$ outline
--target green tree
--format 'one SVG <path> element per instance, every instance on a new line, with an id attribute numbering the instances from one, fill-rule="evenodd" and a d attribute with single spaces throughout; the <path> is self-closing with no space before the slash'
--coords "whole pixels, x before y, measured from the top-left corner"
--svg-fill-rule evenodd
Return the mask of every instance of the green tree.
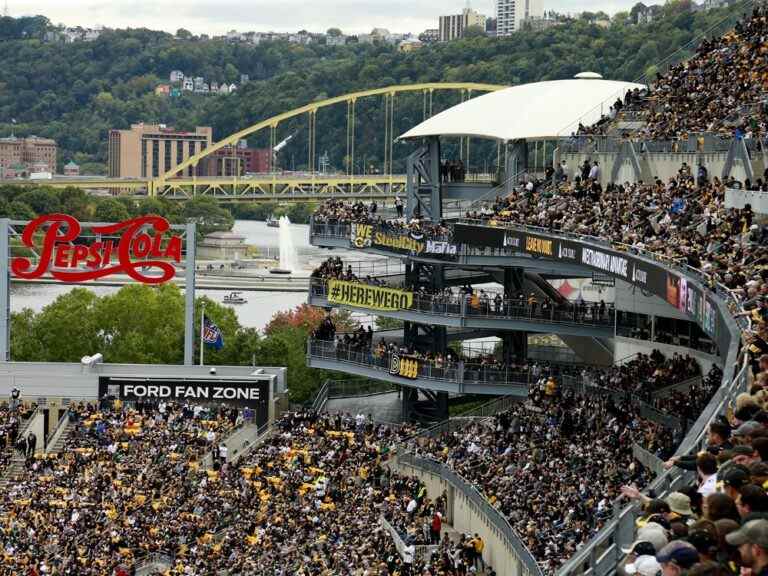
<path id="1" fill-rule="evenodd" d="M 183 360 L 184 322 L 184 299 L 179 289 L 169 283 L 155 288 L 146 285 L 132 284 L 122 288 L 116 294 L 100 298 L 95 308 L 95 321 L 102 344 L 102 353 L 109 362 L 122 363 L 177 363 Z"/>
<path id="2" fill-rule="evenodd" d="M 234 226 L 234 220 L 230 212 L 219 205 L 214 199 L 206 197 L 199 197 L 185 203 L 182 214 L 184 220 L 196 222 L 200 235 L 206 235 L 216 231 L 228 231 Z"/>
<path id="3" fill-rule="evenodd" d="M 101 198 L 96 205 L 94 217 L 98 222 L 119 222 L 130 218 L 130 213 L 124 204 L 117 199 L 109 197 L 111 198 Z"/>
<path id="4" fill-rule="evenodd" d="M 103 341 L 98 332 L 95 321 L 95 307 L 98 299 L 91 291 L 81 288 L 76 288 L 57 298 L 54 303 L 44 308 L 34 319 L 26 318 L 21 325 L 16 320 L 16 327 L 31 329 L 32 335 L 22 333 L 14 336 L 19 346 L 18 352 L 23 355 L 12 359 L 22 361 L 71 362 L 79 361 L 83 356 L 94 354 L 102 350 Z M 30 337 L 37 342 L 34 346 L 28 343 Z M 24 357 L 23 354 L 36 354 L 31 357 Z"/>
<path id="5" fill-rule="evenodd" d="M 83 356 L 101 352 L 108 363 L 163 363 L 174 364 L 183 362 L 185 297 L 177 286 L 170 284 L 154 287 L 134 283 L 122 288 L 114 294 L 98 297 L 88 290 L 77 288 L 59 297 L 38 314 L 28 309 L 12 314 L 11 359 L 19 361 L 49 361 L 78 362 Z M 195 326 L 199 326 L 203 307 L 207 316 L 222 329 L 225 344 L 222 350 L 207 349 L 205 355 L 206 364 L 246 365 L 259 360 L 262 345 L 269 339 L 262 340 L 255 329 L 241 327 L 233 310 L 204 297 L 196 300 Z M 199 353 L 199 342 L 196 337 L 196 352 Z M 275 365 L 285 365 L 274 358 Z"/>
<path id="6" fill-rule="evenodd" d="M 288 380 L 289 394 L 290 399 L 295 402 L 302 402 L 309 399 L 327 377 L 327 372 L 308 368 L 306 364 L 306 346 L 307 338 L 306 331 L 300 328 L 285 326 L 273 331 L 270 336 L 262 341 L 257 358 L 257 364 L 267 366 L 286 366 L 289 374 Z"/>
<path id="7" fill-rule="evenodd" d="M 18 198 L 18 200 L 25 203 L 37 214 L 48 214 L 61 212 L 62 206 L 57 193 L 51 189 L 37 188 L 22 193 Z"/>
<path id="8" fill-rule="evenodd" d="M 24 202 L 16 200 L 9 204 L 8 209 L 8 217 L 17 220 L 29 220 L 33 219 L 37 216 L 32 208 Z"/>
<path id="9" fill-rule="evenodd" d="M 463 37 L 467 39 L 478 38 L 486 36 L 485 30 L 482 26 L 478 25 L 473 25 L 468 27 L 464 31 Z"/>

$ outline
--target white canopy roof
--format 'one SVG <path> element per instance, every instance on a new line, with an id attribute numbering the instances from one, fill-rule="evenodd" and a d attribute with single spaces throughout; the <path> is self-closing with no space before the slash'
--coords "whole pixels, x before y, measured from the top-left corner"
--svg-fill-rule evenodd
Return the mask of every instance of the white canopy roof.
<path id="1" fill-rule="evenodd" d="M 508 88 L 480 96 L 453 107 L 438 114 L 411 129 L 400 137 L 404 139 L 431 136 L 469 136 L 507 141 L 518 139 L 552 139 L 569 135 L 575 130 L 580 122 L 587 126 L 597 122 L 603 113 L 607 114 L 611 105 L 630 90 L 646 88 L 643 84 L 606 80 L 599 78 L 580 78 L 526 84 Z"/>

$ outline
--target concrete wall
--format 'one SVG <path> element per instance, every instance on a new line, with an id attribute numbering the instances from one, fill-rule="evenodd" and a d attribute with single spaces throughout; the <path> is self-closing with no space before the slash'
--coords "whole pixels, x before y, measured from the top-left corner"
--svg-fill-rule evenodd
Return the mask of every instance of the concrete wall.
<path id="1" fill-rule="evenodd" d="M 36 453 L 45 451 L 45 418 L 42 411 L 37 411 L 34 416 L 28 427 L 24 433 L 25 437 L 32 433 L 36 436 Z"/>
<path id="2" fill-rule="evenodd" d="M 273 421 L 276 413 L 276 400 L 285 394 L 287 387 L 287 368 L 280 367 L 217 366 L 215 375 L 210 373 L 211 366 L 116 364 L 97 364 L 92 367 L 74 363 L 38 363 L 9 362 L 0 364 L 0 398 L 10 396 L 11 390 L 20 389 L 23 402 L 38 402 L 49 410 L 47 432 L 52 433 L 58 423 L 59 411 L 66 407 L 66 401 L 94 401 L 98 399 L 98 383 L 101 376 L 121 376 L 159 378 L 204 378 L 212 380 L 245 379 L 261 376 L 271 381 L 268 414 L 269 421 Z M 42 443 L 43 433 L 37 437 Z"/>
<path id="3" fill-rule="evenodd" d="M 464 533 L 479 534 L 485 542 L 483 558 L 487 565 L 493 567 L 499 576 L 521 576 L 527 574 L 513 549 L 508 546 L 502 535 L 491 523 L 464 495 L 460 490 L 456 490 L 449 481 L 434 473 L 396 461 L 392 464 L 399 473 L 417 477 L 425 484 L 429 498 L 436 498 L 446 490 L 448 497 L 448 522 L 459 532 Z"/>
<path id="4" fill-rule="evenodd" d="M 684 355 L 689 355 L 696 359 L 701 366 L 703 374 L 706 374 L 711 368 L 714 363 L 719 366 L 723 365 L 718 357 L 694 350 L 690 348 L 622 337 L 616 337 L 614 341 L 615 347 L 615 360 L 621 360 L 638 353 L 649 354 L 656 348 L 668 357 L 676 353 Z"/>
<path id="5" fill-rule="evenodd" d="M 710 178 L 716 177 L 721 178 L 728 152 L 718 152 L 702 154 L 696 153 L 641 153 L 639 145 L 636 146 L 641 169 L 641 181 L 650 182 L 656 177 L 665 181 L 671 177 L 676 176 L 683 162 L 692 167 L 692 171 L 695 177 L 695 168 L 701 160 L 708 171 Z M 560 157 L 567 162 L 570 172 L 569 176 L 573 177 L 575 169 L 587 159 L 592 161 L 597 160 L 601 168 L 601 185 L 606 186 L 611 180 L 611 176 L 617 153 L 564 153 Z M 619 170 L 618 182 L 628 181 L 635 182 L 634 174 L 629 158 L 625 158 Z M 745 177 L 745 170 L 740 160 L 735 160 L 731 174 L 742 182 Z M 755 174 L 762 174 L 764 167 L 763 159 L 757 154 L 752 154 L 752 167 Z"/>
<path id="6" fill-rule="evenodd" d="M 617 279 L 615 287 L 615 304 L 617 308 L 622 311 L 666 318 L 672 318 L 681 320 L 690 321 L 690 318 L 673 306 L 658 296 L 643 294 L 641 289 L 621 280 Z"/>

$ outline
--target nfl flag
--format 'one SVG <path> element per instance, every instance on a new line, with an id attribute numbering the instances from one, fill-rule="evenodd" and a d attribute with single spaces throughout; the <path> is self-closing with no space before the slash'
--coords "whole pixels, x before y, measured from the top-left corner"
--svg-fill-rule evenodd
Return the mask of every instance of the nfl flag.
<path id="1" fill-rule="evenodd" d="M 220 350 L 224 345 L 222 332 L 217 325 L 213 323 L 210 319 L 204 316 L 203 329 L 203 342 L 208 345 L 212 346 L 216 350 Z"/>

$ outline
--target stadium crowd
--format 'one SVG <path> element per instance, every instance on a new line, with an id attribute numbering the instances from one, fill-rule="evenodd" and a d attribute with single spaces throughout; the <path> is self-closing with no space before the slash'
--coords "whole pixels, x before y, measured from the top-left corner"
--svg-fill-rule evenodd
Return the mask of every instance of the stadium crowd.
<path id="1" fill-rule="evenodd" d="M 153 551 L 191 543 L 201 532 L 201 527 L 216 520 L 216 511 L 202 509 L 190 494 L 192 477 L 202 472 L 200 457 L 233 427 L 227 414 L 162 402 L 157 408 L 141 412 L 129 409 L 79 405 L 71 408 L 72 428 L 60 453 L 39 453 L 28 458 L 26 470 L 0 494 L 0 521 L 3 531 L 3 560 L 0 564 L 1 575 L 109 575 L 121 565 L 130 565 L 134 558 Z"/>
<path id="2" fill-rule="evenodd" d="M 480 489 L 489 501 L 505 515 L 546 573 L 552 573 L 611 518 L 615 499 L 620 496 L 620 487 L 629 482 L 644 484 L 649 478 L 648 473 L 633 459 L 632 444 L 636 442 L 656 452 L 668 453 L 672 443 L 672 435 L 657 424 L 640 418 L 630 404 L 615 404 L 611 399 L 562 391 L 544 382 L 531 393 L 529 401 L 493 418 L 457 431 L 420 441 L 417 454 L 443 462 Z"/>
<path id="3" fill-rule="evenodd" d="M 646 101 L 647 111 L 646 124 L 640 135 L 658 139 L 667 139 L 698 132 L 718 132 L 730 136 L 737 132 L 745 138 L 764 137 L 768 126 L 761 107 L 757 105 L 765 99 L 765 66 L 759 63 L 765 54 L 765 37 L 768 32 L 768 12 L 765 5 L 757 4 L 754 8 L 751 16 L 736 24 L 735 28 L 722 36 L 706 39 L 700 43 L 694 56 L 670 68 L 665 74 L 657 76 Z"/>
<path id="4" fill-rule="evenodd" d="M 768 257 L 765 234 L 754 221 L 754 216 L 749 205 L 742 209 L 726 209 L 724 204 L 725 188 L 718 179 L 697 185 L 692 177 L 670 179 L 666 184 L 658 180 L 651 184 L 610 184 L 604 191 L 599 183 L 569 182 L 548 194 L 527 195 L 517 191 L 504 199 L 498 198 L 489 213 L 477 212 L 466 213 L 467 218 L 479 220 L 495 225 L 525 224 L 604 238 L 626 248 L 651 252 L 664 259 L 696 268 L 743 298 L 752 293 L 768 294 L 762 271 L 757 265 Z"/>
<path id="5" fill-rule="evenodd" d="M 608 368 L 601 368 L 585 370 L 587 378 L 594 384 L 615 390 L 622 390 L 638 396 L 646 400 L 650 399 L 652 393 L 660 389 L 677 384 L 701 374 L 701 367 L 693 357 L 676 353 L 669 359 L 660 350 L 654 350 L 649 354 L 638 354 L 627 361 Z"/>
<path id="6" fill-rule="evenodd" d="M 129 576 L 149 553 L 167 554 L 172 567 L 157 574 L 199 576 L 225 572 L 231 576 L 270 574 L 278 576 L 357 576 L 466 575 L 483 544 L 479 536 L 464 535 L 457 539 L 442 537 L 440 528 L 446 515 L 446 494 L 429 495 L 419 480 L 399 475 L 385 465 L 390 449 L 415 434 L 414 427 L 376 425 L 364 416 L 288 412 L 276 424 L 271 434 L 240 461 L 231 461 L 217 447 L 248 415 L 230 408 L 162 402 L 129 407 L 116 400 L 111 404 L 73 406 L 70 412 L 72 427 L 61 452 L 31 456 L 23 473 L 0 496 L 0 526 L 3 532 L 1 576 Z M 407 546 L 402 556 L 379 519 L 385 518 Z M 416 546 L 434 544 L 430 554 L 416 555 Z M 205 455 L 214 455 L 212 468 L 207 466 Z"/>

